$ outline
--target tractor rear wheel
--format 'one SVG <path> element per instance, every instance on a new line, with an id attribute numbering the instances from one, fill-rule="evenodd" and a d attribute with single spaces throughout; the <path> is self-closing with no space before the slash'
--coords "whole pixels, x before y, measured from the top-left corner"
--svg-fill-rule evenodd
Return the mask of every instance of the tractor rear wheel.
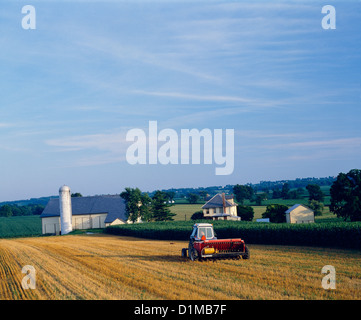
<path id="1" fill-rule="evenodd" d="M 189 248 L 188 251 L 189 257 L 192 261 L 196 261 L 198 258 L 198 254 L 197 250 L 193 247 L 193 243 L 190 242 L 189 244 Z"/>
<path id="2" fill-rule="evenodd" d="M 243 255 L 242 256 L 243 259 L 249 259 L 250 257 L 250 252 L 247 246 L 245 246 L 245 254 Z"/>

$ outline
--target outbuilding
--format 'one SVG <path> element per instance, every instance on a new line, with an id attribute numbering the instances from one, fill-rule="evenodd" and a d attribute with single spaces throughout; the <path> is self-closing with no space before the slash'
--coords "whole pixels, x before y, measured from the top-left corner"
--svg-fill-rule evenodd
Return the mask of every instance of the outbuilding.
<path id="1" fill-rule="evenodd" d="M 307 207 L 307 206 L 300 204 L 296 204 L 290 208 L 286 211 L 285 210 L 286 218 L 286 222 L 289 223 L 313 223 L 315 222 L 314 217 L 314 211 Z"/>

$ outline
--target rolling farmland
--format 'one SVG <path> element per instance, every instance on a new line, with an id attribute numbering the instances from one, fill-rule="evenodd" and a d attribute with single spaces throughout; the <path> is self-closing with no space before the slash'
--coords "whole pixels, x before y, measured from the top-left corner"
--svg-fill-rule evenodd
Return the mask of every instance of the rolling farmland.
<path id="1" fill-rule="evenodd" d="M 102 234 L 86 234 L 32 238 L 0 239 L 0 299 L 178 299 L 332 299 L 361 299 L 361 282 L 360 251 L 283 246 L 250 245 L 251 260 L 230 260 L 211 262 L 191 262 L 180 257 L 180 249 L 188 244 L 183 241 L 170 241 L 148 240 Z M 324 265 L 334 265 L 337 275 L 337 290 L 324 290 L 321 285 L 322 277 L 321 270 Z M 24 275 L 20 272 L 24 265 L 32 265 L 36 271 L 36 288 L 24 290 L 20 284 Z"/>

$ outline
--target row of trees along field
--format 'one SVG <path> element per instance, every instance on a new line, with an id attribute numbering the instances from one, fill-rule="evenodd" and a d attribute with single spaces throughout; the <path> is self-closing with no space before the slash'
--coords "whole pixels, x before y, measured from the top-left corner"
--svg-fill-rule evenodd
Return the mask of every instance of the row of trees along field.
<path id="1" fill-rule="evenodd" d="M 45 207 L 43 205 L 29 204 L 30 205 L 19 206 L 15 204 L 6 204 L 0 207 L 0 217 L 24 216 L 36 215 L 40 215 Z"/>
<path id="2" fill-rule="evenodd" d="M 275 199 L 300 199 L 308 196 L 310 200 L 315 200 L 321 202 L 323 202 L 325 195 L 318 184 L 308 184 L 305 188 L 299 187 L 296 189 L 291 190 L 289 183 L 285 182 L 281 188 L 277 187 L 271 190 L 267 189 L 264 189 L 260 192 L 256 193 L 252 186 L 248 185 L 240 185 L 238 184 L 233 187 L 233 192 L 238 203 L 243 204 L 245 200 L 250 200 L 248 201 L 253 202 L 260 206 L 262 201 L 270 198 Z"/>

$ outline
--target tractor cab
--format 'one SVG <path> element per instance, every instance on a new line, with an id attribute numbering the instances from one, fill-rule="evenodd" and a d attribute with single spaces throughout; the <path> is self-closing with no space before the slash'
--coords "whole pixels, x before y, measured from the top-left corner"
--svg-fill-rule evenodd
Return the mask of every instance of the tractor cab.
<path id="1" fill-rule="evenodd" d="M 213 225 L 212 224 L 204 223 L 196 223 L 198 224 L 194 224 L 193 229 L 191 236 L 190 235 L 191 240 L 197 241 L 206 240 L 213 240 L 217 239 L 213 229 Z"/>

